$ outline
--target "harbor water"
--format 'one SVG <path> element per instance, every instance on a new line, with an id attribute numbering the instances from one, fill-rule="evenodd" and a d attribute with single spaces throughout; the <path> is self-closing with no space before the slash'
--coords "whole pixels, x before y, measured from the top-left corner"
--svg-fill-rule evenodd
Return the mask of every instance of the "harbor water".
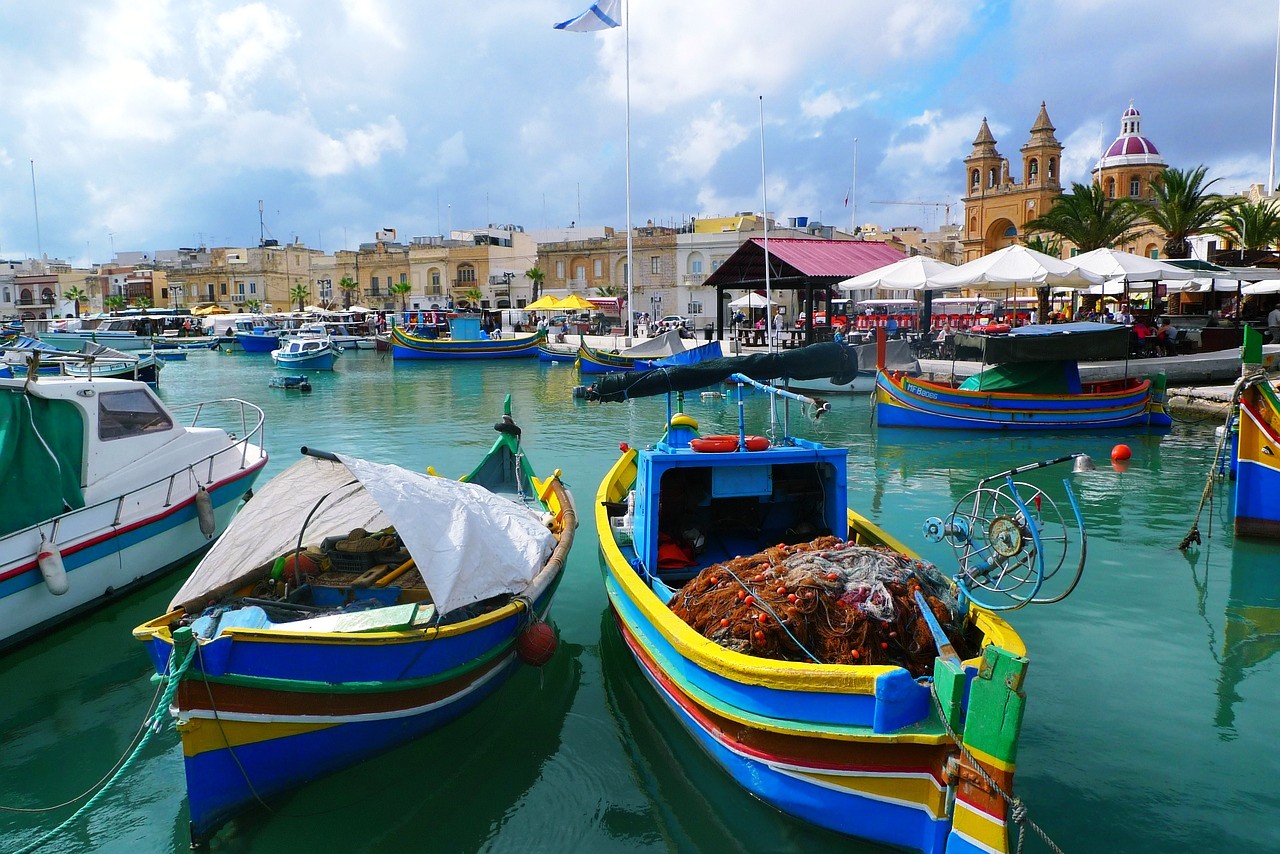
<path id="1" fill-rule="evenodd" d="M 265 354 L 199 352 L 165 366 L 159 395 L 171 404 L 238 396 L 264 407 L 270 462 L 259 484 L 296 461 L 301 444 L 459 477 L 491 446 L 504 395 L 510 393 L 526 451 L 541 474 L 560 467 L 584 518 L 552 614 L 562 645 L 547 668 L 523 670 L 474 712 L 419 741 L 312 784 L 228 824 L 209 846 L 218 852 L 549 851 L 872 851 L 881 849 L 818 830 L 756 801 L 720 772 L 663 706 L 628 656 L 606 607 L 591 511 L 597 486 L 624 442 L 641 446 L 659 436 L 666 408 L 662 397 L 603 406 L 573 399 L 574 367 L 531 362 L 397 363 L 368 351 L 345 353 L 333 373 L 312 374 L 313 392 L 267 388 L 274 369 Z M 1214 423 L 1178 422 L 1167 436 L 1140 432 L 1009 436 L 876 430 L 866 397 L 845 397 L 815 424 L 792 409 L 793 432 L 849 447 L 849 503 L 945 570 L 954 564 L 950 547 L 924 541 L 922 520 L 950 512 L 981 477 L 1012 466 L 1080 451 L 1095 457 L 1100 470 L 1085 476 L 1057 466 L 1027 478 L 1059 496 L 1063 477 L 1071 478 L 1087 522 L 1089 562 L 1079 589 L 1060 605 L 1025 608 L 1008 615 L 1028 647 L 1027 707 L 1015 784 L 1031 818 L 1066 852 L 1280 851 L 1280 724 L 1280 543 L 1232 540 L 1229 487 L 1218 485 L 1200 517 L 1201 545 L 1178 551 L 1197 510 L 1215 450 Z M 185 575 L 184 569 L 0 659 L 0 852 L 16 851 L 62 821 L 78 807 L 29 812 L 68 801 L 110 774 L 134 741 L 157 688 L 133 627 L 161 613 Z M 186 850 L 188 840 L 181 746 L 168 724 L 89 814 L 41 849 L 50 852 L 150 852 Z M 685 405 L 706 433 L 736 433 L 737 401 L 692 393 Z M 1128 471 L 1112 470 L 1109 451 L 1122 441 L 1134 451 Z M 765 406 L 748 405 L 748 433 L 766 432 Z M 1048 850 L 1028 831 L 1027 851 Z"/>

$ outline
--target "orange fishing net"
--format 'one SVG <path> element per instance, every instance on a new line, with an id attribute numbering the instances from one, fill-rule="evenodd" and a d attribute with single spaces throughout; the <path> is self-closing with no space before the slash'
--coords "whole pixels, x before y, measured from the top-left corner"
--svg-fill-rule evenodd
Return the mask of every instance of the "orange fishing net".
<path id="1" fill-rule="evenodd" d="M 885 548 L 854 545 L 829 535 L 793 546 L 780 545 L 707 568 L 676 592 L 668 605 L 675 614 L 704 636 L 731 650 L 773 659 L 837 664 L 898 665 L 916 676 L 931 674 L 937 646 L 914 600 L 913 593 L 919 588 L 961 658 L 976 655 L 981 639 L 956 601 L 949 581 L 932 566 Z"/>

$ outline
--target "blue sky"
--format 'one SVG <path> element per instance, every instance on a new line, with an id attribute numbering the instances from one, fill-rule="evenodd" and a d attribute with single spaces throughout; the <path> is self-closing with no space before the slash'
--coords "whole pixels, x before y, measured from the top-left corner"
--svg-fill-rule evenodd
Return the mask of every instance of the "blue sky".
<path id="1" fill-rule="evenodd" d="M 261 198 L 268 236 L 326 249 L 352 248 L 385 226 L 408 238 L 495 223 L 537 228 L 579 224 L 625 227 L 625 84 L 623 31 L 576 35 L 551 29 L 587 7 L 585 0 L 432 0 L 265 0 L 258 2 L 135 0 L 47 1 L 0 6 L 0 259 L 44 254 L 81 263 L 106 261 L 116 251 L 257 243 Z M 1143 130 L 1173 166 L 1206 165 L 1224 192 L 1266 181 L 1269 167 L 1277 4 L 1252 0 L 1212 6 L 1188 0 L 1022 0 L 1015 2 L 794 3 L 776 0 L 630 0 L 632 220 L 664 224 L 761 208 L 761 100 L 769 209 L 780 217 L 803 215 L 848 228 L 857 141 L 857 220 L 885 225 L 941 225 L 941 209 L 876 204 L 882 201 L 951 202 L 959 222 L 964 158 L 984 116 L 1019 179 L 1019 153 L 1043 99 L 1064 145 L 1063 179 L 1086 181 L 1102 135 L 1109 144 L 1131 99 L 1143 116 Z M 32 194 L 33 159 L 39 212 L 39 245 Z"/>

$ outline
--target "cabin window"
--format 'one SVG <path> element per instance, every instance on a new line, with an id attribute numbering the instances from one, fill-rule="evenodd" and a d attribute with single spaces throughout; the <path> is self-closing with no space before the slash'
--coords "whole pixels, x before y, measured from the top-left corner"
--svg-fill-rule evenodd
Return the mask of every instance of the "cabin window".
<path id="1" fill-rule="evenodd" d="M 171 419 L 150 394 L 142 389 L 99 393 L 98 398 L 98 432 L 100 440 L 111 440 L 168 431 L 174 427 Z"/>

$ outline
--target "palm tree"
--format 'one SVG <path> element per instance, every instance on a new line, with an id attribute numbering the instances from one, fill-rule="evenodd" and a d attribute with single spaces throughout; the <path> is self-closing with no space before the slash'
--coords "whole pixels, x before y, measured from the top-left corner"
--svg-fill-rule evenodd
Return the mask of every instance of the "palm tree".
<path id="1" fill-rule="evenodd" d="M 1049 238 L 1042 235 L 1036 235 L 1026 240 L 1025 246 L 1029 249 L 1057 258 L 1061 258 L 1062 252 L 1062 245 L 1060 240 L 1056 238 Z M 1050 287 L 1046 285 L 1036 289 L 1038 316 L 1040 322 L 1045 322 L 1049 316 L 1050 308 Z"/>
<path id="2" fill-rule="evenodd" d="M 541 291 L 542 284 L 545 280 L 545 273 L 536 265 L 525 272 L 525 276 L 532 282 L 532 297 L 531 302 L 537 300 Z"/>
<path id="3" fill-rule="evenodd" d="M 483 299 L 483 292 L 477 288 L 473 287 L 468 289 L 461 294 L 461 300 L 465 300 L 470 308 L 479 309 L 481 300 Z"/>
<path id="4" fill-rule="evenodd" d="M 244 307 L 251 313 L 259 313 L 262 304 L 260 300 L 254 299 L 249 299 L 244 303 Z"/>
<path id="5" fill-rule="evenodd" d="M 358 290 L 359 286 L 354 280 L 349 277 L 345 276 L 338 283 L 339 289 L 343 292 L 344 298 L 344 308 L 351 308 L 353 293 Z"/>
<path id="6" fill-rule="evenodd" d="M 1155 203 L 1146 213 L 1146 218 L 1165 232 L 1164 257 L 1176 259 L 1187 258 L 1190 254 L 1189 237 L 1208 230 L 1227 203 L 1223 198 L 1208 192 L 1210 187 L 1220 179 L 1204 182 L 1208 168 L 1202 165 L 1191 170 L 1165 169 L 1151 182 Z"/>
<path id="7" fill-rule="evenodd" d="M 399 295 L 401 298 L 401 307 L 402 313 L 407 312 L 407 304 L 406 295 L 411 292 L 412 287 L 411 283 L 407 281 L 400 281 L 393 284 L 388 288 L 393 295 Z"/>
<path id="8" fill-rule="evenodd" d="M 80 302 L 88 300 L 88 294 L 76 286 L 72 286 L 63 292 L 64 299 L 68 299 L 74 301 L 74 311 L 77 317 L 80 315 Z"/>
<path id="9" fill-rule="evenodd" d="M 146 296 L 139 296 L 134 301 L 134 307 L 141 309 L 147 309 L 153 307 L 152 299 Z"/>
<path id="10" fill-rule="evenodd" d="M 1246 251 L 1255 251 L 1267 249 L 1280 242 L 1280 211 L 1265 201 L 1254 202 L 1238 201 L 1223 209 L 1216 224 L 1204 229 L 1209 233 L 1222 237 L 1232 242 L 1239 249 Z"/>
<path id="11" fill-rule="evenodd" d="M 290 296 L 291 300 L 297 300 L 298 304 L 298 312 L 304 311 L 305 302 L 309 296 L 309 287 L 305 284 L 299 284 L 294 286 L 290 290 Z"/>
<path id="12" fill-rule="evenodd" d="M 1048 212 L 1026 223 L 1024 227 L 1028 232 L 1040 231 L 1049 233 L 1071 242 L 1083 252 L 1115 245 L 1143 216 L 1143 211 L 1131 199 L 1108 199 L 1100 185 L 1073 183 L 1071 192 L 1059 197 Z"/>
<path id="13" fill-rule="evenodd" d="M 126 306 L 126 301 L 124 297 L 119 295 L 114 295 L 104 298 L 104 306 L 108 312 L 113 312 L 122 310 Z"/>

